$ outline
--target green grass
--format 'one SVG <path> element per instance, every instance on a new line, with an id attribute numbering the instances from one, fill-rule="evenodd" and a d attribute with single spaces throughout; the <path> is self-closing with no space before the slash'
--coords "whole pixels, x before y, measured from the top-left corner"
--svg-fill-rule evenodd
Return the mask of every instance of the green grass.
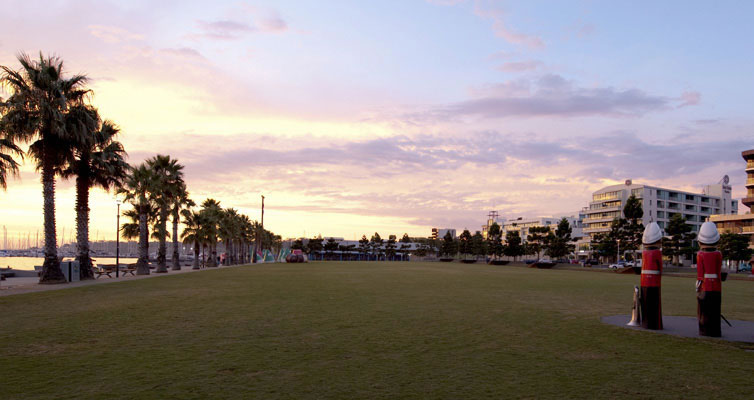
<path id="1" fill-rule="evenodd" d="M 276 398 L 697 398 L 750 398 L 754 346 L 633 331 L 600 323 L 599 316 L 629 313 L 636 276 L 588 272 L 438 263 L 319 263 L 303 264 L 267 264 L 0 298 L 0 398 L 7 399 Z M 665 315 L 695 315 L 694 280 L 687 278 L 667 278 L 663 280 L 663 308 Z M 723 311 L 729 319 L 754 320 L 754 282 L 730 281 L 724 284 Z"/>

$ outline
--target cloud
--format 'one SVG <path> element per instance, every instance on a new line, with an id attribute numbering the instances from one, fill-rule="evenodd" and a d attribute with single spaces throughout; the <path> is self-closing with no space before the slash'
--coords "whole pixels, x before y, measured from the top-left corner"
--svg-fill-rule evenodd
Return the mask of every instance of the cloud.
<path id="1" fill-rule="evenodd" d="M 702 125 L 713 125 L 718 124 L 722 121 L 719 119 L 698 119 L 693 121 L 695 124 Z"/>
<path id="2" fill-rule="evenodd" d="M 733 159 L 741 149 L 751 145 L 744 139 L 698 141 L 675 141 L 671 139 L 672 143 L 650 143 L 642 140 L 633 133 L 617 131 L 597 138 L 580 140 L 580 145 L 591 150 L 582 156 L 589 167 L 584 169 L 584 174 L 591 174 L 597 168 L 602 168 L 598 172 L 601 177 L 615 179 L 633 177 L 656 180 L 676 180 L 683 176 L 698 173 L 706 169 L 721 165 Z"/>
<path id="3" fill-rule="evenodd" d="M 596 29 L 594 25 L 589 23 L 585 23 L 575 28 L 575 32 L 578 37 L 582 38 L 590 36 L 594 33 Z"/>
<path id="4" fill-rule="evenodd" d="M 701 100 L 701 93 L 694 91 L 689 91 L 682 93 L 680 98 L 681 104 L 676 107 L 680 108 L 690 106 L 698 105 Z"/>
<path id="5" fill-rule="evenodd" d="M 192 35 L 215 40 L 233 40 L 238 39 L 244 35 L 255 32 L 274 33 L 278 33 L 286 31 L 288 27 L 287 23 L 276 12 L 270 11 L 263 11 L 253 7 L 242 7 L 238 12 L 239 16 L 234 18 L 247 18 L 255 23 L 243 22 L 233 19 L 228 19 L 209 21 L 200 20 L 196 22 L 201 31 L 198 35 Z"/>
<path id="6" fill-rule="evenodd" d="M 621 179 L 628 177 L 651 179 L 665 179 L 698 172 L 726 161 L 740 149 L 750 145 L 743 139 L 705 141 L 701 140 L 666 143 L 652 143 L 640 138 L 633 132 L 617 131 L 594 137 L 573 137 L 557 140 L 547 140 L 530 136 L 519 136 L 491 131 L 482 131 L 466 137 L 455 137 L 451 135 L 419 135 L 412 137 L 402 135 L 343 143 L 324 143 L 320 146 L 308 146 L 285 149 L 262 148 L 253 144 L 268 141 L 261 136 L 246 136 L 240 143 L 236 138 L 229 141 L 239 144 L 234 148 L 213 150 L 214 157 L 206 157 L 206 148 L 197 153 L 191 167 L 199 174 L 209 179 L 215 179 L 228 171 L 249 171 L 255 169 L 270 169 L 274 171 L 293 166 L 306 169 L 322 167 L 333 173 L 364 174 L 361 178 L 380 177 L 387 178 L 404 175 L 409 171 L 413 174 L 436 173 L 469 167 L 501 171 L 517 163 L 528 163 L 534 166 L 530 172 L 540 168 L 547 170 L 560 166 L 570 166 L 584 172 L 575 179 Z M 192 142 L 207 142 L 209 138 L 200 135 L 193 137 Z"/>
<path id="7" fill-rule="evenodd" d="M 276 15 L 272 15 L 267 17 L 259 19 L 259 30 L 266 32 L 281 32 L 286 31 L 288 27 L 286 22 L 280 17 Z"/>
<path id="8" fill-rule="evenodd" d="M 539 36 L 525 34 L 517 32 L 510 28 L 505 20 L 505 15 L 501 10 L 495 9 L 489 9 L 483 8 L 480 4 L 476 3 L 474 9 L 475 14 L 483 18 L 491 19 L 493 23 L 493 30 L 496 36 L 500 37 L 512 44 L 524 46 L 531 49 L 541 49 L 545 47 L 544 41 Z"/>
<path id="9" fill-rule="evenodd" d="M 187 47 L 181 47 L 179 48 L 169 48 L 161 49 L 160 52 L 165 54 L 182 57 L 197 58 L 205 59 L 197 50 Z"/>
<path id="10" fill-rule="evenodd" d="M 241 35 L 255 31 L 255 29 L 250 25 L 246 23 L 230 20 L 219 20 L 215 21 L 196 21 L 202 32 L 200 36 L 211 39 L 222 40 L 231 40 L 239 38 Z"/>
<path id="11" fill-rule="evenodd" d="M 211 150 L 190 145 L 194 152 L 189 156 L 179 147 L 171 153 L 186 163 L 186 175 L 192 188 L 202 193 L 233 200 L 230 204 L 252 208 L 254 204 L 244 204 L 250 187 L 278 197 L 270 209 L 314 218 L 311 213 L 342 220 L 342 215 L 365 218 L 371 217 L 392 219 L 406 226 L 447 226 L 477 230 L 472 221 L 481 221 L 486 210 L 496 208 L 507 217 L 547 215 L 572 212 L 586 205 L 592 190 L 630 178 L 637 182 L 689 189 L 730 169 L 730 160 L 737 160 L 738 150 L 750 144 L 741 139 L 654 142 L 627 131 L 616 131 L 593 137 L 572 137 L 557 139 L 483 131 L 464 137 L 448 134 L 419 135 L 412 137 L 401 135 L 367 140 L 325 141 L 318 145 L 298 146 L 296 140 L 282 139 L 267 148 L 261 148 L 267 140 L 262 135 L 247 135 L 220 140 L 232 145 Z M 193 139 L 195 143 L 219 142 L 216 138 L 198 136 Z"/>
<path id="12" fill-rule="evenodd" d="M 122 28 L 114 26 L 94 25 L 89 25 L 88 27 L 90 34 L 102 40 L 107 43 L 113 44 L 128 41 L 140 40 L 145 39 L 143 35 L 134 33 Z"/>
<path id="13" fill-rule="evenodd" d="M 453 104 L 430 111 L 428 116 L 434 118 L 442 118 L 468 116 L 487 118 L 554 116 L 570 117 L 595 116 L 631 117 L 669 108 L 673 100 L 663 96 L 652 95 L 638 89 L 618 89 L 611 87 L 595 87 L 589 88 L 581 87 L 559 75 L 547 74 L 526 84 L 526 80 L 518 80 L 493 86 L 499 92 L 486 93 L 485 96 Z"/>
<path id="14" fill-rule="evenodd" d="M 542 67 L 543 63 L 541 61 L 533 60 L 528 61 L 506 62 L 499 66 L 498 70 L 505 72 L 519 72 L 532 71 Z"/>

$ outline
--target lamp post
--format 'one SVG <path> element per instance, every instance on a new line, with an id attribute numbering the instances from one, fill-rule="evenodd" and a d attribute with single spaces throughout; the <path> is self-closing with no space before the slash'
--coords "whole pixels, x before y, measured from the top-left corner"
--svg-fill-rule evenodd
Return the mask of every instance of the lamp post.
<path id="1" fill-rule="evenodd" d="M 116 266 L 115 270 L 116 274 L 116 278 L 119 278 L 119 246 L 120 226 L 119 222 L 120 214 L 120 206 L 123 202 L 119 199 L 116 199 L 117 208 L 116 225 Z"/>
<path id="2" fill-rule="evenodd" d="M 616 263 L 617 265 L 620 261 L 620 241 L 619 239 L 615 242 L 617 242 L 617 251 L 616 258 L 617 256 Z"/>

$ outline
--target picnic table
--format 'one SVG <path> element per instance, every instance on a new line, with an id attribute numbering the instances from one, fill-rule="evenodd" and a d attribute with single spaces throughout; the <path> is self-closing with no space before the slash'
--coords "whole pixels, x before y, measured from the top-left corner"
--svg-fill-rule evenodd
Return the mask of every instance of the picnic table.
<path id="1" fill-rule="evenodd" d="M 116 272 L 117 265 L 111 264 L 100 264 L 93 267 L 93 270 L 96 276 L 94 277 L 98 278 L 105 275 L 112 278 L 111 274 Z M 129 273 L 133 276 L 135 276 L 135 270 L 136 272 L 135 264 L 129 264 L 125 266 L 121 265 L 118 272 L 124 276 L 125 276 Z"/>

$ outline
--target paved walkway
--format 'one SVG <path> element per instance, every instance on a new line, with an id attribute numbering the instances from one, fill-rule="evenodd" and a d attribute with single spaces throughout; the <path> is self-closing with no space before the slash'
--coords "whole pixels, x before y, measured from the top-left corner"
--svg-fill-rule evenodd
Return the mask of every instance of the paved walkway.
<path id="1" fill-rule="evenodd" d="M 625 325 L 631 320 L 631 315 L 615 315 L 611 316 L 602 317 L 601 322 L 629 329 L 662 334 L 667 334 L 692 338 L 699 338 L 739 342 L 754 343 L 754 322 L 737 320 L 729 320 L 732 326 L 731 328 L 723 320 L 721 326 L 722 338 L 712 338 L 698 335 L 698 323 L 696 317 L 678 316 L 663 316 L 663 330 L 647 330 L 640 327 L 629 326 Z"/>
<path id="2" fill-rule="evenodd" d="M 168 267 L 169 273 L 156 273 L 152 269 L 149 275 L 131 275 L 123 276 L 110 278 L 104 275 L 97 279 L 76 282 L 72 282 L 65 284 L 38 284 L 39 278 L 35 277 L 16 277 L 8 278 L 4 281 L 0 281 L 0 297 L 19 294 L 72 288 L 93 285 L 129 281 L 180 274 L 197 272 L 225 268 L 233 268 L 241 265 L 236 265 L 232 266 L 223 266 L 215 268 L 208 268 L 197 270 L 192 270 L 190 266 L 184 266 L 179 270 L 172 270 Z"/>

